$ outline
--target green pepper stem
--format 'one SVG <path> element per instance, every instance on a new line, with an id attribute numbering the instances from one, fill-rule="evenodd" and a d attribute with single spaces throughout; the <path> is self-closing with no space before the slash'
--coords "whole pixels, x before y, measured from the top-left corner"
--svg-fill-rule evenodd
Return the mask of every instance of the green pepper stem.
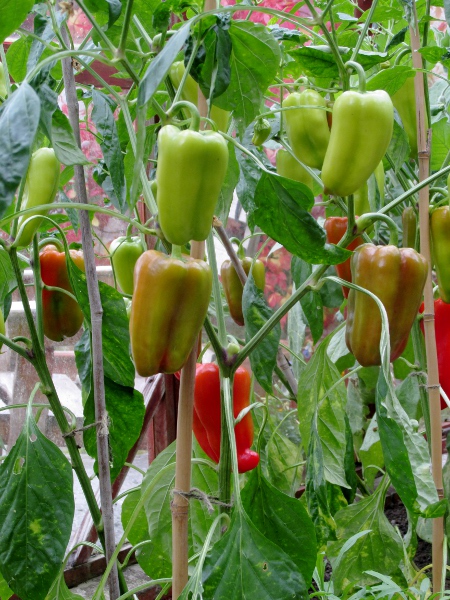
<path id="1" fill-rule="evenodd" d="M 41 249 L 47 245 L 53 245 L 57 248 L 59 252 L 64 252 L 64 246 L 62 242 L 58 238 L 52 237 L 47 237 L 42 240 L 40 240 L 38 246 L 40 251 Z"/>
<path id="2" fill-rule="evenodd" d="M 346 69 L 354 69 L 357 73 L 359 79 L 359 83 L 358 87 L 360 93 L 366 93 L 366 78 L 365 73 L 363 68 L 360 64 L 356 62 L 351 60 L 346 62 L 345 65 Z"/>
<path id="3" fill-rule="evenodd" d="M 389 244 L 397 246 L 398 244 L 398 231 L 396 223 L 388 216 L 384 214 L 378 213 L 367 213 L 363 215 L 363 216 L 356 220 L 355 228 L 354 232 L 358 234 L 361 233 L 369 227 L 376 221 L 380 221 L 384 222 L 388 225 L 390 233 L 390 237 Z"/>
<path id="4" fill-rule="evenodd" d="M 397 55 L 394 62 L 394 66 L 398 65 L 403 57 L 411 53 L 411 48 L 409 47 L 401 50 Z"/>
<path id="5" fill-rule="evenodd" d="M 168 118 L 178 111 L 184 108 L 190 112 L 191 117 L 190 130 L 199 131 L 200 125 L 200 115 L 197 107 L 193 103 L 186 101 L 182 100 L 172 104 L 169 110 L 166 114 Z"/>
<path id="6" fill-rule="evenodd" d="M 182 258 L 181 246 L 173 244 L 172 247 L 171 257 L 175 259 L 177 259 L 181 260 Z"/>

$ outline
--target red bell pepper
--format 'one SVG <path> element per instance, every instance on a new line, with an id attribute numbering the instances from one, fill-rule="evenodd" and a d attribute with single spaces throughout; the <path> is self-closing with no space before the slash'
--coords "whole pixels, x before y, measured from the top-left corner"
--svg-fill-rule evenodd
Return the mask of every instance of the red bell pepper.
<path id="1" fill-rule="evenodd" d="M 193 431 L 196 438 L 203 451 L 214 461 L 218 464 L 220 457 L 221 427 L 221 398 L 219 368 L 216 364 L 206 363 L 204 364 L 197 364 L 194 397 Z M 242 473 L 253 469 L 259 464 L 259 457 L 258 453 L 250 449 L 253 442 L 253 423 L 251 414 L 247 413 L 243 419 L 235 426 L 235 433 L 238 463 L 238 471 Z M 239 367 L 236 371 L 233 383 L 233 410 L 235 419 L 241 411 L 249 405 L 251 378 L 249 373 L 244 367 Z"/>
<path id="2" fill-rule="evenodd" d="M 439 383 L 446 395 L 450 397 L 450 371 L 449 367 L 450 349 L 450 304 L 445 303 L 441 298 L 434 300 L 435 322 L 435 330 L 437 350 L 438 360 L 438 365 Z M 448 407 L 441 395 L 441 410 Z M 419 322 L 423 334 L 424 332 L 424 322 L 423 319 Z M 422 303 L 419 310 L 420 314 L 424 312 L 424 303 Z"/>

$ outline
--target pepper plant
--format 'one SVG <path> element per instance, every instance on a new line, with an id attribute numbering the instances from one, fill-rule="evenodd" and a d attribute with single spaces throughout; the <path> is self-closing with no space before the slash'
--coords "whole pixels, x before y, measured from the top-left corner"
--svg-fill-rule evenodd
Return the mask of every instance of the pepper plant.
<path id="1" fill-rule="evenodd" d="M 173 598 L 189 599 L 394 598 L 446 597 L 449 468 L 442 474 L 440 396 L 447 407 L 445 312 L 450 273 L 446 265 L 450 161 L 447 18 L 440 3 L 336 0 L 295 3 L 212 1 L 81 0 L 74 2 L 0 0 L 0 342 L 34 367 L 38 383 L 29 401 L 22 434 L 0 461 L 0 599 L 45 600 L 76 597 L 63 582 L 74 512 L 73 469 L 83 490 L 108 564 L 92 600 L 101 600 L 108 582 L 110 598 L 124 600 L 147 588 L 159 586 L 158 599 L 171 588 Z M 145 409 L 142 394 L 135 389 L 135 372 L 152 377 L 181 370 L 177 440 L 152 461 L 139 486 L 126 494 L 121 513 L 124 535 L 115 540 L 111 488 L 141 432 Z M 74 335 L 82 325 L 83 332 L 74 349 L 84 400 L 83 446 L 95 462 L 101 497 L 98 503 L 75 440 L 76 421 L 57 394 L 46 359 L 48 341 Z M 291 254 L 291 291 L 275 309 L 259 259 L 268 243 Z M 40 432 L 33 409 L 38 388 L 44 394 L 60 428 L 70 458 Z M 405 535 L 391 525 L 382 510 L 391 484 L 407 509 L 409 528 Z M 118 553 L 128 539 L 141 569 L 152 580 L 130 590 Z M 6 333 L 13 292 L 20 296 L 29 335 L 12 338 Z M 244 211 L 249 234 L 236 252 L 225 228 L 235 206 Z M 433 540 L 432 576 L 414 564 L 418 536 Z M 123 224 L 125 235 L 110 245 L 93 226 L 98 216 Z M 116 286 L 98 282 L 95 266 L 95 252 L 109 256 Z M 93 172 L 82 139 L 98 142 L 100 155 Z M 34 313 L 28 299 L 23 269 L 33 269 Z M 216 254 L 221 244 L 230 258 L 221 271 Z M 80 229 L 83 258 L 69 238 Z M 334 326 L 324 334 L 325 314 L 334 309 Z M 75 38 L 77 20 L 88 23 L 83 39 Z M 309 336 L 315 349 L 308 361 L 302 355 Z M 96 184 L 103 197 L 95 203 L 87 197 Z M 287 339 L 282 338 L 281 321 L 288 317 Z M 431 210 L 433 261 L 430 256 L 429 222 Z M 433 282 L 437 296 L 435 337 Z"/>

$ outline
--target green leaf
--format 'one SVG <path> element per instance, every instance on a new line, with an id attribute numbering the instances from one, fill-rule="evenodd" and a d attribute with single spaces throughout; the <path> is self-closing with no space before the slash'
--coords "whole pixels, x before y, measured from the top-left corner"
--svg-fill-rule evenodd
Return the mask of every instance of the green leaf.
<path id="1" fill-rule="evenodd" d="M 25 36 L 14 41 L 8 49 L 8 58 L 7 62 L 9 74 L 15 82 L 19 83 L 26 77 L 27 71 L 27 63 L 33 40 L 30 36 Z"/>
<path id="2" fill-rule="evenodd" d="M 303 46 L 303 47 L 287 52 L 300 66 L 307 76 L 333 79 L 339 77 L 339 70 L 329 46 Z M 387 53 L 379 53 L 364 51 L 360 50 L 355 59 L 366 71 L 374 66 L 383 62 L 387 59 Z M 344 62 L 351 60 L 353 50 L 348 48 L 340 48 L 340 53 Z"/>
<path id="3" fill-rule="evenodd" d="M 154 579 L 160 577 L 170 577 L 172 573 L 172 519 L 170 505 L 170 497 L 173 489 L 175 477 L 175 460 L 176 442 L 173 443 L 158 455 L 149 467 L 142 483 L 141 494 L 145 493 L 149 485 L 155 485 L 145 505 L 148 527 L 152 544 L 143 548 L 140 554 L 139 562 L 144 571 Z M 204 502 L 193 499 L 190 503 L 190 511 L 188 541 L 189 545 L 189 556 L 202 550 L 204 540 L 213 521 L 219 512 L 216 508 L 210 515 Z M 208 496 L 215 497 L 218 489 L 218 479 L 217 472 L 203 464 L 192 464 L 191 486 L 199 489 Z M 194 440 L 193 449 L 194 457 L 205 458 L 205 455 Z M 170 464 L 174 467 L 161 473 L 162 469 Z M 218 539 L 219 531 L 214 539 Z"/>
<path id="4" fill-rule="evenodd" d="M 272 393 L 272 375 L 276 364 L 276 360 L 279 342 L 281 337 L 281 328 L 278 322 L 273 329 L 263 338 L 253 350 L 250 355 L 250 361 L 253 372 L 257 380 L 266 392 Z M 248 343 L 258 332 L 273 314 L 273 312 L 267 304 L 263 293 L 256 285 L 252 274 L 250 273 L 244 287 L 242 303 L 246 334 L 246 342 Z"/>
<path id="5" fill-rule="evenodd" d="M 308 291 L 301 299 L 301 305 L 309 325 L 314 344 L 318 342 L 322 335 L 324 327 L 323 320 L 323 307 L 321 294 L 315 291 Z"/>
<path id="6" fill-rule="evenodd" d="M 0 163 L 2 167 L 0 171 L 0 217 L 2 217 L 13 200 L 15 192 L 22 178 L 26 174 L 33 144 L 39 122 L 40 106 L 39 98 L 29 84 L 24 83 L 9 97 L 2 106 L 2 110 L 0 114 Z M 2 14 L 2 23 L 4 18 Z"/>
<path id="7" fill-rule="evenodd" d="M 112 287 L 99 281 L 99 289 L 103 311 L 102 324 L 102 335 L 104 366 L 105 376 L 121 386 L 134 388 L 135 369 L 129 354 L 130 339 L 129 334 L 129 323 L 123 298 L 119 292 Z M 91 311 L 86 282 L 86 275 L 74 265 L 73 261 L 69 262 L 70 267 L 71 283 L 80 306 L 87 320 L 91 321 Z"/>
<path id="8" fill-rule="evenodd" d="M 450 149 L 450 129 L 447 117 L 446 117 L 432 124 L 432 143 L 431 170 L 436 171 L 440 169 Z"/>
<path id="9" fill-rule="evenodd" d="M 450 54 L 449 50 L 438 46 L 428 46 L 419 49 L 418 51 L 420 52 L 425 60 L 433 65 L 439 62 L 446 62 L 450 58 Z"/>
<path id="10" fill-rule="evenodd" d="M 52 115 L 51 124 L 51 128 L 49 137 L 51 141 L 57 157 L 60 162 L 65 165 L 86 165 L 90 163 L 76 143 L 75 137 L 71 126 L 68 119 L 58 107 Z"/>
<path id="11" fill-rule="evenodd" d="M 367 85 L 366 87 L 367 91 L 384 90 L 392 97 L 403 85 L 409 77 L 413 77 L 415 73 L 414 69 L 404 65 L 397 65 L 387 69 L 381 70 L 373 77 L 367 81 Z"/>
<path id="12" fill-rule="evenodd" d="M 55 580 L 46 597 L 45 596 L 45 600 L 84 600 L 81 596 L 70 591 L 67 586 L 64 579 L 64 575 L 63 570 Z M 0 597 L 3 600 L 3 596 Z"/>
<path id="13" fill-rule="evenodd" d="M 315 526 L 318 548 L 323 548 L 327 541 L 335 539 L 335 530 L 336 526 L 330 510 L 327 491 L 327 484 L 324 474 L 324 460 L 322 448 L 322 444 L 319 438 L 315 422 L 313 422 L 311 431 L 307 457 L 307 468 L 305 485 L 308 510 Z"/>
<path id="14" fill-rule="evenodd" d="M 349 487 L 345 477 L 344 466 L 346 450 L 346 428 L 345 419 L 346 391 L 345 382 L 336 383 L 340 380 L 340 374 L 329 358 L 327 352 L 327 347 L 330 339 L 328 336 L 317 348 L 302 374 L 298 389 L 298 410 L 302 440 L 306 448 L 309 444 L 312 426 L 317 410 L 317 430 L 323 454 L 325 478 L 331 483 L 344 487 Z"/>
<path id="15" fill-rule="evenodd" d="M 34 0 L 22 0 L 18 2 L 15 0 L 0 0 L 0 13 L 2 17 L 0 21 L 0 43 L 3 43 L 5 39 L 15 31 L 23 22 L 33 7 L 34 3 Z"/>
<path id="16" fill-rule="evenodd" d="M 76 234 L 78 233 L 80 225 L 79 220 L 79 212 L 77 209 L 65 208 L 65 211 L 69 219 L 73 229 Z M 76 203 L 68 197 L 63 190 L 60 190 L 59 195 L 60 202 L 69 203 Z M 57 209 L 57 203 L 54 203 L 53 207 Z"/>
<path id="17" fill-rule="evenodd" d="M 216 598 L 233 598 L 233 600 L 244 600 L 248 598 L 258 598 L 262 600 L 290 600 L 294 598 L 299 600 L 308 598 L 307 587 L 295 564 L 283 550 L 261 534 L 243 511 L 235 510 L 228 532 L 213 547 L 205 562 L 203 574 L 204 600 L 212 600 Z"/>
<path id="18" fill-rule="evenodd" d="M 407 135 L 403 128 L 394 120 L 393 134 L 388 148 L 387 153 L 392 161 L 392 167 L 396 173 L 398 172 L 406 160 L 408 159 L 410 152 L 409 144 Z M 391 164 L 388 163 L 388 168 L 390 168 Z"/>
<path id="19" fill-rule="evenodd" d="M 410 511 L 419 513 L 426 518 L 430 513 L 434 514 L 439 503 L 436 490 L 429 467 L 430 457 L 426 440 L 418 431 L 417 424 L 412 423 L 396 396 L 391 382 L 387 382 L 381 369 L 377 389 L 376 402 L 379 431 L 387 471 L 402 501 Z"/>
<path id="20" fill-rule="evenodd" d="M 12 596 L 14 592 L 8 587 L 0 572 L 0 598 L 3 600 L 8 600 Z"/>
<path id="21" fill-rule="evenodd" d="M 376 413 L 372 418 L 366 432 L 363 442 L 359 451 L 359 456 L 363 467 L 364 477 L 367 484 L 370 488 L 373 488 L 375 479 L 378 473 L 378 471 L 384 468 L 384 459 L 378 428 Z"/>
<path id="22" fill-rule="evenodd" d="M 253 204 L 254 210 L 251 216 L 255 223 L 268 235 L 284 246 L 291 253 L 310 263 L 317 264 L 325 263 L 332 264 L 338 264 L 348 258 L 351 254 L 348 250 L 326 243 L 326 233 L 309 212 L 315 202 L 311 190 L 302 184 L 264 170 L 256 186 Z"/>
<path id="23" fill-rule="evenodd" d="M 396 390 L 398 400 L 410 419 L 419 420 L 421 415 L 420 396 L 419 381 L 416 372 L 405 379 Z"/>
<path id="24" fill-rule="evenodd" d="M 304 368 L 304 363 L 297 359 L 294 353 L 302 359 L 302 350 L 305 337 L 306 325 L 302 309 L 300 303 L 296 303 L 289 312 L 288 323 L 289 349 L 290 347 L 292 353 L 291 358 L 294 377 L 298 380 Z M 295 284 L 294 282 L 292 293 L 295 293 Z"/>
<path id="25" fill-rule="evenodd" d="M 100 144 L 108 171 L 111 178 L 114 194 L 110 198 L 115 207 L 123 213 L 127 207 L 125 187 L 125 176 L 124 161 L 113 112 L 108 97 L 99 91 L 93 90 L 92 95 L 94 106 L 92 113 L 92 118 L 98 132 L 102 137 Z"/>
<path id="26" fill-rule="evenodd" d="M 190 31 L 190 22 L 186 22 L 171 38 L 161 51 L 151 63 L 146 72 L 139 86 L 138 99 L 138 107 L 144 107 L 151 99 L 161 83 L 168 73 L 171 66 L 186 41 Z"/>
<path id="27" fill-rule="evenodd" d="M 301 502 L 284 494 L 254 470 L 251 474 L 242 492 L 242 500 L 245 509 L 252 522 L 264 536 L 283 550 L 295 564 L 307 585 L 309 586 L 315 566 L 317 552 L 315 530 L 314 525 L 306 510 Z"/>
<path id="28" fill-rule="evenodd" d="M 0 306 L 4 304 L 5 300 L 17 286 L 17 282 L 13 268 L 10 259 L 8 252 L 2 247 L 0 249 Z M 5 312 L 3 309 L 3 313 L 5 317 Z"/>
<path id="29" fill-rule="evenodd" d="M 384 514 L 384 505 L 386 489 L 386 485 L 380 485 L 372 495 L 358 502 L 339 511 L 335 516 L 338 541 L 329 544 L 328 549 L 333 568 L 333 581 L 336 594 L 343 590 L 349 583 L 361 585 L 373 583 L 373 578 L 364 572 L 370 569 L 383 574 L 391 574 L 397 569 L 403 556 L 401 539 Z M 349 547 L 339 562 L 335 561 L 348 539 L 364 531 L 370 531 L 370 533 L 353 540 L 353 544 Z"/>
<path id="30" fill-rule="evenodd" d="M 138 438 L 142 428 L 145 411 L 142 393 L 130 387 L 120 386 L 105 376 L 104 382 L 105 386 L 105 399 L 109 422 L 109 442 L 111 458 L 111 480 L 116 478 L 125 462 L 129 452 Z M 83 438 L 86 451 L 91 457 L 97 458 L 97 428 L 93 427 L 84 431 Z M 85 426 L 95 423 L 95 409 L 93 391 L 92 388 L 84 406 Z M 94 468 L 96 473 L 98 467 L 96 462 Z"/>
<path id="31" fill-rule="evenodd" d="M 43 600 L 59 571 L 70 536 L 74 512 L 73 478 L 71 465 L 60 449 L 42 435 L 29 410 L 23 429 L 14 446 L 0 466 L 0 570 L 9 587 L 24 600 Z"/>
<path id="32" fill-rule="evenodd" d="M 271 483 L 281 491 L 293 497 L 300 486 L 302 482 L 303 468 L 303 451 L 301 445 L 293 442 L 277 429 L 271 436 L 267 448 L 267 469 Z"/>
<path id="33" fill-rule="evenodd" d="M 394 35 L 386 47 L 386 51 L 388 51 L 392 48 L 404 42 L 405 40 L 406 35 L 408 31 L 408 27 L 404 27 Z M 396 67 L 397 66 L 392 67 L 395 69 Z"/>
<path id="34" fill-rule="evenodd" d="M 229 152 L 229 160 L 225 180 L 220 193 L 215 213 L 225 226 L 227 221 L 234 194 L 234 191 L 239 180 L 240 174 L 239 164 L 236 158 L 235 147 L 233 143 L 229 142 L 228 146 Z"/>
<path id="35" fill-rule="evenodd" d="M 232 43 L 232 52 L 230 60 L 231 68 L 231 75 L 230 82 L 225 92 L 213 100 L 215 105 L 226 110 L 232 111 L 235 118 L 242 121 L 244 127 L 250 124 L 259 112 L 264 93 L 278 71 L 280 59 L 280 49 L 278 43 L 264 25 L 247 21 L 232 21 L 229 30 Z"/>

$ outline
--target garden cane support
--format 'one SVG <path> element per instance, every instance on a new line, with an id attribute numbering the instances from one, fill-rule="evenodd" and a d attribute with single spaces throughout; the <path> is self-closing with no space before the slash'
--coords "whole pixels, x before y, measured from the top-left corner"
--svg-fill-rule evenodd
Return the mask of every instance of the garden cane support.
<path id="1" fill-rule="evenodd" d="M 108 562 L 115 551 L 114 526 L 114 518 L 109 463 L 109 450 L 107 420 L 108 416 L 106 412 L 102 344 L 102 319 L 103 311 L 100 298 L 96 269 L 92 235 L 89 217 L 86 211 L 81 211 L 80 220 L 83 244 L 85 251 L 86 275 L 91 312 L 92 340 L 92 359 L 95 413 L 96 422 L 100 424 L 97 430 L 99 483 L 105 538 L 105 553 Z M 72 62 L 69 57 L 63 61 L 63 72 L 69 117 L 79 147 L 81 148 L 78 101 Z M 82 165 L 75 165 L 75 188 L 78 201 L 88 205 L 84 169 Z M 120 596 L 119 583 L 117 564 L 113 565 L 109 581 L 110 599 L 114 600 Z M 68 43 L 67 31 L 63 28 L 66 43 Z"/>
<path id="2" fill-rule="evenodd" d="M 440 397 L 437 353 L 435 332 L 433 289 L 431 277 L 431 266 L 429 224 L 429 189 L 427 185 L 419 191 L 420 250 L 430 266 L 424 292 L 425 309 L 424 314 L 424 324 L 428 374 L 428 389 L 430 406 L 431 438 L 432 472 L 439 498 L 443 497 L 441 431 Z M 419 51 L 420 41 L 415 3 L 414 6 L 414 26 L 410 26 L 411 43 L 413 66 L 418 70 L 415 76 L 415 88 L 417 117 L 418 139 L 419 182 L 429 177 L 430 144 L 427 138 L 424 87 L 422 57 Z M 444 526 L 443 517 L 433 519 L 432 555 L 433 571 L 432 577 L 434 594 L 441 592 L 443 561 Z"/>

